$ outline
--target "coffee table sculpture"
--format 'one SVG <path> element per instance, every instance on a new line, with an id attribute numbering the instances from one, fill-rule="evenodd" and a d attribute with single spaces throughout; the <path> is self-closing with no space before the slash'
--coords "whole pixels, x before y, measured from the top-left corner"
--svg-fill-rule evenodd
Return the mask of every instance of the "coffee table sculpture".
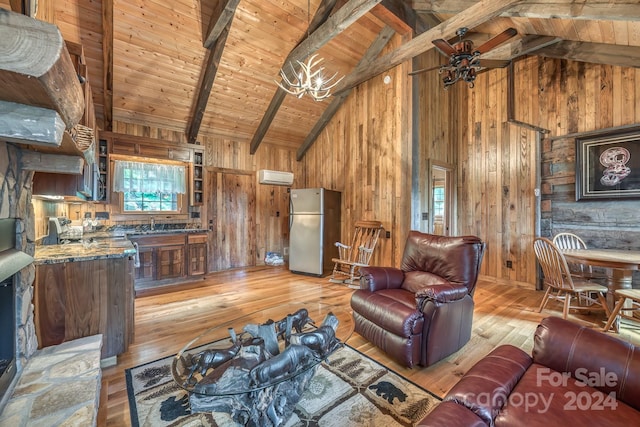
<path id="1" fill-rule="evenodd" d="M 228 346 L 222 347 L 219 341 L 215 347 L 200 346 L 196 348 L 181 351 L 173 361 L 172 369 L 174 378 L 178 384 L 189 392 L 191 412 L 227 412 L 234 421 L 242 425 L 253 426 L 279 426 L 288 419 L 310 380 L 314 376 L 317 365 L 342 345 L 336 334 L 339 319 L 329 311 L 320 327 L 306 327 L 315 324 L 308 314 L 307 309 L 303 308 L 277 321 L 269 320 L 262 324 L 248 324 L 243 327 L 243 333 L 237 334 L 233 328 L 228 328 L 229 338 L 225 340 Z"/>

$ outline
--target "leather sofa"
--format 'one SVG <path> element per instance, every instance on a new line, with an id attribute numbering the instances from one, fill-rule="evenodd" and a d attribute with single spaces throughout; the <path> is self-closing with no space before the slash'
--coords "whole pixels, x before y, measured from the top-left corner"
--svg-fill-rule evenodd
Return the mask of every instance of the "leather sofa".
<path id="1" fill-rule="evenodd" d="M 534 346 L 531 357 L 523 351 L 511 345 L 505 345 L 498 347 L 472 367 L 450 391 L 442 402 L 420 422 L 421 426 L 455 427 L 460 426 L 545 426 L 640 426 L 640 348 L 610 335 L 555 317 L 542 320 L 534 335 Z"/>
<path id="2" fill-rule="evenodd" d="M 411 231 L 406 242 L 400 268 L 370 266 L 361 268 L 360 288 L 352 294 L 351 303 L 356 331 L 384 351 L 393 359 L 404 366 L 411 367 L 417 364 L 428 366 L 459 350 L 470 339 L 474 308 L 473 295 L 485 247 L 484 243 L 476 236 L 440 236 Z"/>

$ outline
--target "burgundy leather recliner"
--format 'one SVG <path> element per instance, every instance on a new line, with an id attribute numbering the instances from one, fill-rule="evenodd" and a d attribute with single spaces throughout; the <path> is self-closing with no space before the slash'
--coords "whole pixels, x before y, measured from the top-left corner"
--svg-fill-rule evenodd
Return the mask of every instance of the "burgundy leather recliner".
<path id="1" fill-rule="evenodd" d="M 473 297 L 479 270 L 486 245 L 476 236 L 440 236 L 411 231 L 407 239 L 400 268 L 370 266 L 361 268 L 361 289 L 354 292 L 351 299 L 356 331 L 384 351 L 392 358 L 407 367 L 412 367 L 416 364 L 427 366 L 435 363 L 462 348 L 470 339 L 474 306 Z"/>

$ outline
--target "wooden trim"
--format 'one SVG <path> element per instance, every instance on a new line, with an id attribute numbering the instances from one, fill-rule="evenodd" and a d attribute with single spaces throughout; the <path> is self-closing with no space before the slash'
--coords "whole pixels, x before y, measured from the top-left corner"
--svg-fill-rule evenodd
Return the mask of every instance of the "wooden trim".
<path id="1" fill-rule="evenodd" d="M 244 170 L 228 168 L 213 167 L 209 166 L 207 167 L 205 167 L 205 168 L 207 172 L 218 173 L 234 174 L 241 175 L 255 175 L 257 171 Z"/>
<path id="2" fill-rule="evenodd" d="M 138 156 L 134 156 L 119 154 L 110 154 L 110 161 L 128 161 L 148 163 L 152 163 L 168 165 L 185 166 L 183 167 L 188 168 L 191 162 L 187 162 L 167 159 L 154 158 L 150 157 Z"/>
<path id="3" fill-rule="evenodd" d="M 562 135 L 554 136 L 550 136 L 545 139 L 552 141 L 566 139 L 580 138 L 587 137 L 603 135 L 608 133 L 628 130 L 637 129 L 638 125 L 636 124 L 628 124 L 630 125 L 625 125 L 607 128 L 595 130 L 580 132 L 573 133 Z"/>
<path id="4" fill-rule="evenodd" d="M 550 132 L 550 130 L 530 124 L 514 119 L 515 113 L 515 84 L 513 75 L 514 73 L 514 66 L 512 61 L 508 66 L 507 73 L 507 121 L 512 124 L 545 134 Z"/>

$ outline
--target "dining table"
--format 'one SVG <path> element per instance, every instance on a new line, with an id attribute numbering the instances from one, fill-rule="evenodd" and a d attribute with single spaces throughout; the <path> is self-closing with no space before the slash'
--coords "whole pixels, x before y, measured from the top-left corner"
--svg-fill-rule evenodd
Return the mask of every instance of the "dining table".
<path id="1" fill-rule="evenodd" d="M 608 275 L 608 279 L 607 286 L 609 290 L 607 294 L 607 303 L 610 310 L 613 308 L 616 299 L 614 293 L 616 289 L 627 289 L 632 288 L 633 272 L 640 270 L 640 250 L 610 249 L 567 249 L 562 251 L 567 262 L 575 263 L 579 263 L 611 270 L 611 274 Z"/>

